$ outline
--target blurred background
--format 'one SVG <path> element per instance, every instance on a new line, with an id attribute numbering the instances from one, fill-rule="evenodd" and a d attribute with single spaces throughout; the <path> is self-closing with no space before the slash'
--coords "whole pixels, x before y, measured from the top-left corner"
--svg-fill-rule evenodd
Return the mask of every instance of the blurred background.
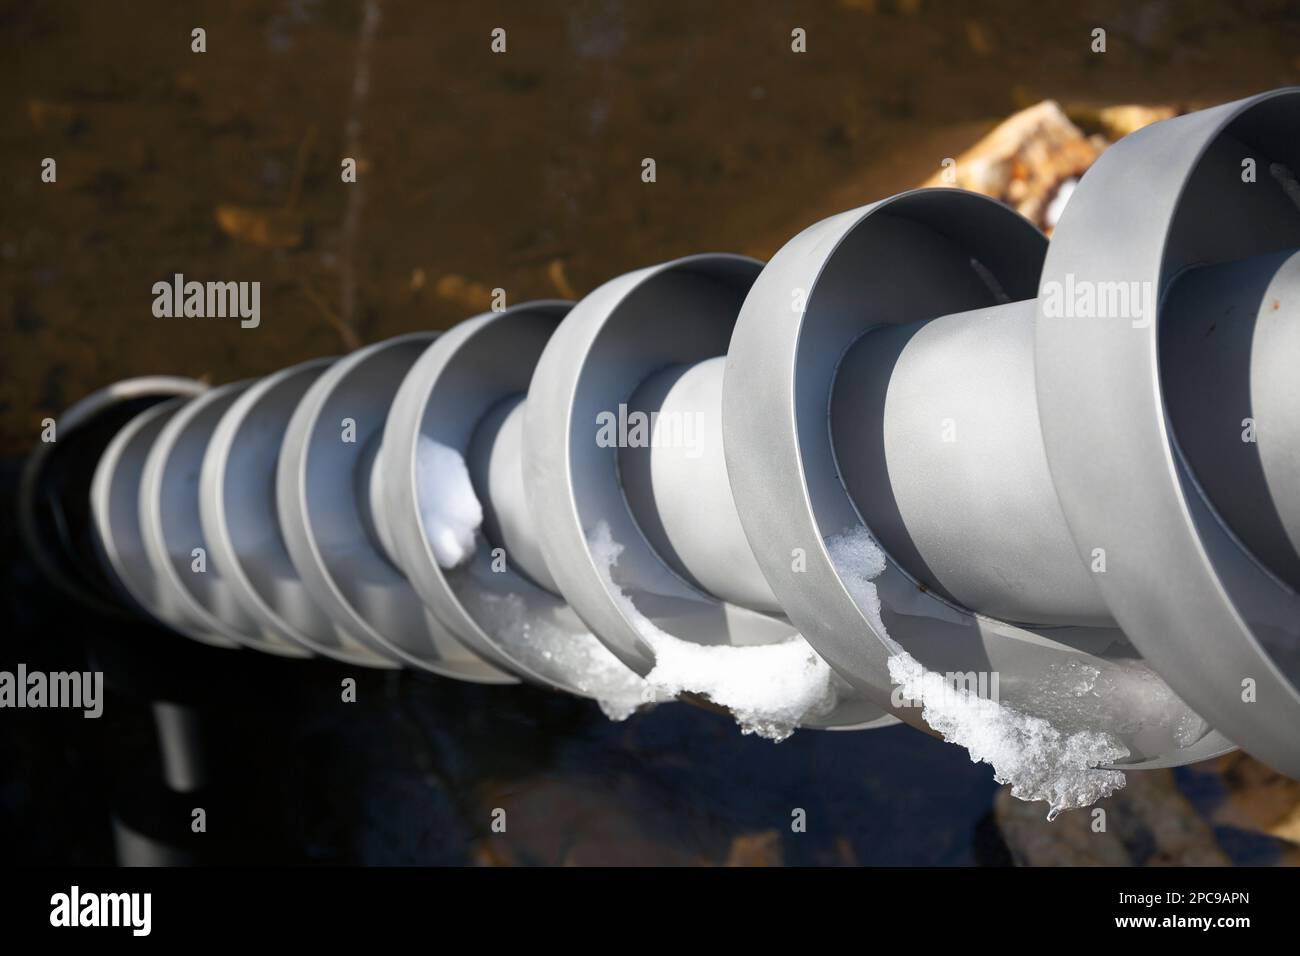
<path id="1" fill-rule="evenodd" d="M 801 732 L 780 746 L 740 735 L 728 718 L 678 704 L 611 725 L 592 704 L 524 688 L 489 688 L 187 648 L 145 626 L 102 621 L 54 597 L 24 557 L 9 516 L 21 456 L 37 440 L 41 421 L 97 387 L 127 376 L 164 372 L 227 382 L 416 329 L 443 328 L 487 308 L 498 286 L 511 301 L 579 296 L 618 273 L 695 251 L 733 251 L 764 258 L 814 220 L 925 182 L 958 156 L 961 185 L 998 195 L 1050 228 L 1052 201 L 1115 136 L 1150 120 L 1296 82 L 1300 75 L 1300 4 L 1278 0 L 943 4 L 932 0 L 825 0 L 800 4 L 589 0 L 561 4 L 395 0 L 245 0 L 28 3 L 0 1 L 0 190 L 0 487 L 4 491 L 1 668 L 105 669 L 113 692 L 101 721 L 62 712 L 0 711 L 0 852 L 17 863 L 113 862 L 115 825 L 206 859 L 346 863 L 700 863 L 704 864 L 1293 863 L 1300 859 L 1300 786 L 1239 755 L 1179 771 L 1129 775 L 1129 787 L 1109 801 L 1109 833 L 1091 834 L 1086 813 L 1044 822 L 1043 807 L 1013 802 L 965 752 L 904 728 L 858 734 Z M 173 807 L 160 793 L 149 703 L 162 695 L 203 704 L 214 765 L 209 834 L 188 835 L 190 797 Z M 261 281 L 261 324 L 153 318 L 151 285 L 179 271 L 189 279 Z M 338 704 L 340 676 L 360 678 L 359 703 Z M 491 808 L 509 808 L 509 834 L 489 833 Z M 342 158 L 358 160 L 358 183 L 340 182 Z M 789 832 L 794 807 L 808 811 L 808 833 Z M 57 182 L 40 181 L 43 158 L 57 159 Z M 793 28 L 806 30 L 807 53 L 791 52 Z M 495 27 L 506 29 L 506 53 L 489 49 Z M 191 52 L 193 28 L 206 30 L 206 53 Z M 1107 30 L 1105 54 L 1091 51 L 1095 28 Z M 640 178 L 645 157 L 656 159 L 656 182 Z"/>

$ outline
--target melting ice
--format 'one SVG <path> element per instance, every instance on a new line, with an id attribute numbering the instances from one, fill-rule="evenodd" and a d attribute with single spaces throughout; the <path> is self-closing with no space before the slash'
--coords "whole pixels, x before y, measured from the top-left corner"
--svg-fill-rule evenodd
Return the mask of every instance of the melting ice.
<path id="1" fill-rule="evenodd" d="M 1129 751 L 1114 736 L 1096 731 L 1062 732 L 1044 718 L 1021 713 L 1013 708 L 955 687 L 943 675 L 928 671 L 887 635 L 881 618 L 879 597 L 873 579 L 885 570 L 885 555 L 864 528 L 827 538 L 828 551 L 851 594 L 891 650 L 888 667 L 891 680 L 900 687 L 903 699 L 921 703 L 923 720 L 947 741 L 966 747 L 973 761 L 990 763 L 996 781 L 1010 785 L 1012 794 L 1025 801 L 1045 800 L 1050 804 L 1049 820 L 1065 809 L 1087 806 L 1125 786 L 1125 773 L 1098 768 L 1128 755 Z"/>
<path id="2" fill-rule="evenodd" d="M 698 645 L 669 635 L 641 614 L 611 578 L 622 547 L 613 541 L 607 522 L 599 524 L 589 542 L 595 560 L 608 588 L 655 655 L 654 669 L 643 679 L 630 670 L 598 638 L 530 609 L 521 596 L 463 592 L 460 596 L 485 617 L 494 636 L 524 665 L 563 676 L 566 682 L 593 697 L 610 719 L 623 720 L 643 704 L 670 701 L 685 693 L 697 693 L 730 710 L 743 731 L 777 741 L 787 738 L 804 719 L 828 714 L 837 702 L 840 685 L 829 667 L 799 634 L 779 643 L 745 647 Z M 463 457 L 454 449 L 422 436 L 417 449 L 420 515 L 439 566 L 448 570 L 464 565 L 473 556 L 483 515 Z"/>
<path id="3" fill-rule="evenodd" d="M 478 589 L 474 594 L 464 593 L 461 599 L 473 607 L 490 632 L 509 653 L 523 664 L 539 672 L 559 674 L 571 686 L 593 698 L 610 720 L 620 721 L 630 717 L 642 704 L 663 702 L 672 698 L 656 695 L 643 679 L 624 664 L 594 635 L 553 619 L 553 613 L 529 607 L 524 598 L 518 594 L 496 595 Z"/>
<path id="4" fill-rule="evenodd" d="M 494 595 L 477 588 L 459 589 L 459 596 L 487 625 L 487 629 L 512 657 L 534 670 L 555 674 L 571 686 L 591 696 L 611 720 L 624 720 L 643 704 L 662 700 L 593 635 L 548 618 L 546 610 L 530 609 L 518 594 Z M 475 554 L 483 513 L 463 458 L 457 450 L 421 435 L 417 448 L 420 516 L 439 567 L 449 570 L 465 565 Z"/>
<path id="5" fill-rule="evenodd" d="M 805 718 L 828 715 L 838 700 L 838 684 L 829 667 L 799 634 L 779 643 L 753 646 L 699 645 L 668 634 L 639 612 L 632 601 L 613 580 L 612 571 L 624 546 L 613 541 L 608 522 L 600 521 L 588 540 L 592 556 L 609 592 L 616 595 L 620 608 L 655 654 L 655 665 L 644 680 L 654 695 L 670 699 L 686 692 L 700 694 L 731 711 L 744 734 L 753 733 L 777 742 L 790 736 Z"/>
<path id="6" fill-rule="evenodd" d="M 475 535 L 483 520 L 483 512 L 473 488 L 465 461 L 455 449 L 422 435 L 417 443 L 416 466 L 419 482 L 419 509 L 423 526 L 439 566 L 445 569 L 452 569 L 466 562 L 475 552 Z"/>

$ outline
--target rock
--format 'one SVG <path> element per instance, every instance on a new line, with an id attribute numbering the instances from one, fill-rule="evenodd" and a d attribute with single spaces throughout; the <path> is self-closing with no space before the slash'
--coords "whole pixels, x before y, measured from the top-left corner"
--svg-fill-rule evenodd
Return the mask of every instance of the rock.
<path id="1" fill-rule="evenodd" d="M 286 249 L 299 247 L 303 238 L 303 225 L 300 217 L 288 210 L 276 210 L 258 209 L 230 204 L 219 204 L 214 211 L 214 218 L 223 233 L 238 241 L 268 249 Z"/>
<path id="2" fill-rule="evenodd" d="M 573 288 L 567 277 L 563 260 L 558 258 L 551 261 L 547 268 L 547 275 L 556 290 L 563 299 L 576 300 L 581 297 Z"/>
<path id="3" fill-rule="evenodd" d="M 780 836 L 775 830 L 767 830 L 758 833 L 744 834 L 734 837 L 724 865 L 730 867 L 775 867 L 784 864 Z"/>
<path id="4" fill-rule="evenodd" d="M 1214 796 L 1207 808 L 1211 819 L 1215 824 L 1263 834 L 1300 845 L 1300 783 L 1280 774 L 1240 751 L 1223 756 L 1211 764 L 1193 768 L 1197 774 L 1212 773 L 1219 777 Z"/>
<path id="5" fill-rule="evenodd" d="M 470 856 L 478 865 L 677 866 L 705 863 L 710 855 L 670 809 L 640 795 L 636 779 L 628 777 L 615 781 L 589 777 L 585 772 L 573 772 L 502 781 L 490 780 L 477 789 L 472 802 L 483 832 L 472 844 Z M 487 823 L 493 808 L 506 809 L 506 833 L 492 833 Z"/>
<path id="6" fill-rule="evenodd" d="M 1084 104 L 1067 104 L 1065 111 L 1068 117 L 1081 128 L 1099 133 L 1108 140 L 1112 142 L 1148 125 L 1179 115 L 1180 110 L 1173 106 L 1159 106 L 1132 104 L 1125 104 L 1100 107 Z"/>
<path id="7" fill-rule="evenodd" d="M 995 814 L 1002 837 L 1018 866 L 1099 866 L 1166 865 L 1209 866 L 1228 865 L 1232 862 L 1216 841 L 1214 831 L 1179 790 L 1172 770 L 1129 772 L 1127 787 L 1092 808 L 1065 812 L 1049 824 L 1040 805 L 1016 800 L 1005 787 L 995 798 Z M 1104 811 L 1104 829 L 1097 829 L 1097 808 Z"/>
<path id="8" fill-rule="evenodd" d="M 1019 866 L 1129 866 L 1132 861 L 1117 834 L 1112 832 L 1094 833 L 1091 828 L 1092 817 L 1089 810 L 1066 811 L 1048 824 L 1040 803 L 1028 803 L 1012 797 L 1008 788 L 1002 788 L 995 798 L 994 813 L 998 828 L 1015 864 Z M 1108 813 L 1114 798 L 1101 802 Z"/>
<path id="9" fill-rule="evenodd" d="M 1047 229 L 1046 210 L 1062 184 L 1081 175 L 1108 145 L 1100 136 L 1087 136 L 1069 119 L 1056 102 L 1048 100 L 1014 114 L 956 159 L 955 167 L 941 171 L 930 178 L 924 186 L 954 186 L 978 192 L 1007 203 L 1042 228 Z"/>
<path id="10" fill-rule="evenodd" d="M 439 278 L 434 287 L 435 292 L 438 297 L 475 313 L 488 310 L 492 305 L 493 291 L 481 283 L 473 281 L 454 273 L 448 273 Z"/>
<path id="11" fill-rule="evenodd" d="M 34 98 L 27 101 L 28 114 L 33 127 L 38 130 L 56 129 L 67 131 L 74 129 L 82 120 L 80 113 L 73 107 L 67 104 Z"/>

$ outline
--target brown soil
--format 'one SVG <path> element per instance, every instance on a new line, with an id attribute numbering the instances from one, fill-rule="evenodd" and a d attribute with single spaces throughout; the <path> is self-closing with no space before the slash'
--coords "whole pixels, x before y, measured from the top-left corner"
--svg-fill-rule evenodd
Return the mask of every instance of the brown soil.
<path id="1" fill-rule="evenodd" d="M 203 4 L 198 14 L 168 0 L 28 4 L 0 4 L 4 197 L 0 205 L 0 451 L 18 453 L 36 438 L 40 421 L 95 387 L 128 375 L 166 372 L 230 380 L 412 329 L 445 327 L 486 306 L 490 288 L 503 287 L 511 300 L 582 293 L 622 271 L 694 251 L 725 250 L 767 256 L 794 232 L 825 215 L 916 184 L 1015 109 L 1049 96 L 1067 103 L 1208 103 L 1294 82 L 1300 70 L 1300 13 L 1285 1 L 941 4 L 924 0 L 842 0 L 836 3 L 621 2 L 432 4 L 421 0 L 384 0 L 371 58 L 369 95 L 358 112 L 362 194 L 350 253 L 344 236 L 350 186 L 341 182 L 363 4 L 305 0 Z M 176 271 L 196 280 L 261 280 L 262 327 L 243 331 L 233 320 L 155 319 L 150 286 Z M 489 32 L 498 25 L 508 30 L 508 53 L 489 52 Z M 1108 28 L 1108 53 L 1090 53 L 1090 30 Z M 350 311 L 342 286 L 349 264 L 357 279 L 356 305 Z M 790 52 L 790 29 L 807 30 L 808 53 Z M 57 159 L 58 183 L 40 182 L 41 159 Z M 189 50 L 193 26 L 207 29 L 207 53 Z M 657 160 L 657 183 L 641 182 L 642 158 Z"/>

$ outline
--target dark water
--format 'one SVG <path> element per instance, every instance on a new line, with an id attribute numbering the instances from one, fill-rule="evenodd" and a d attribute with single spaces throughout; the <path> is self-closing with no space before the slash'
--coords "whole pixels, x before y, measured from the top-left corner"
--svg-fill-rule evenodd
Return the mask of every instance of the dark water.
<path id="1" fill-rule="evenodd" d="M 113 863 L 112 819 L 204 860 L 398 864 L 530 863 L 618 863 L 957 864 L 1007 860 L 988 818 L 995 789 L 988 767 L 971 764 L 962 751 L 901 727 L 866 733 L 799 732 L 779 745 L 740 734 L 730 718 L 683 704 L 665 705 L 615 725 L 591 702 L 525 687 L 486 687 L 404 673 L 381 674 L 318 662 L 282 661 L 255 653 L 208 649 L 144 625 L 93 616 L 47 590 L 7 525 L 3 541 L 3 634 L 0 669 L 62 670 L 103 669 L 109 692 L 103 717 L 92 721 L 68 711 L 6 710 L 0 717 L 0 843 L 11 863 Z M 203 715 L 202 747 L 210 766 L 210 787 L 182 797 L 164 789 L 149 706 L 156 700 L 181 701 Z M 195 836 L 187 830 L 195 806 L 208 811 L 208 834 Z M 357 703 L 341 702 L 341 680 L 357 678 Z M 15 467 L 4 469 L 4 506 L 11 508 Z M 492 812 L 506 810 L 506 834 L 491 833 Z M 790 830 L 795 807 L 806 811 L 806 833 Z"/>

